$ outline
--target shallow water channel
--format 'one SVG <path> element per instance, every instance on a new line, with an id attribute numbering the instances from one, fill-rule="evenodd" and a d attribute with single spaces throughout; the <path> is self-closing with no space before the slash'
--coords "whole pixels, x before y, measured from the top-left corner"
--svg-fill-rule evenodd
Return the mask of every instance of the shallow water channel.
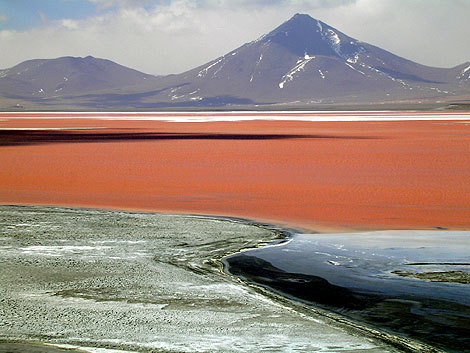
<path id="1" fill-rule="evenodd" d="M 240 276 L 249 282 L 257 284 L 291 298 L 338 313 L 355 321 L 368 324 L 390 332 L 417 339 L 449 351 L 470 352 L 470 232 L 460 231 L 380 231 L 364 233 L 295 235 L 287 241 L 279 241 L 272 245 L 235 254 L 224 259 L 230 273 Z"/>

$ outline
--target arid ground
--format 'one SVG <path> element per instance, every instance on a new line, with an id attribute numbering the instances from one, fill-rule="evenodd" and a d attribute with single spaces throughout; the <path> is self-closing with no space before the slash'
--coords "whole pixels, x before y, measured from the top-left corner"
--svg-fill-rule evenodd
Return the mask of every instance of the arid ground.
<path id="1" fill-rule="evenodd" d="M 470 229 L 470 120 L 402 121 L 334 121 L 330 122 L 253 120 L 249 121 L 183 122 L 141 120 L 115 120 L 76 116 L 72 119 L 56 115 L 51 118 L 46 114 L 31 117 L 13 118 L 4 113 L 0 125 L 0 204 L 37 204 L 79 206 L 243 217 L 302 228 L 324 230 L 358 229 L 426 229 L 433 228 Z"/>

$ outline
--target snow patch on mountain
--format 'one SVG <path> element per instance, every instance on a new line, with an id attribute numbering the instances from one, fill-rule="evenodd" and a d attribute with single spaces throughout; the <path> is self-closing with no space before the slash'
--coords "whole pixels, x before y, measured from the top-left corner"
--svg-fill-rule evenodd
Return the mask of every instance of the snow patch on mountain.
<path id="1" fill-rule="evenodd" d="M 317 27 L 318 27 L 320 32 L 323 32 L 323 27 L 320 21 L 318 19 L 317 21 Z"/>
<path id="2" fill-rule="evenodd" d="M 437 92 L 446 94 L 450 94 L 450 92 L 448 91 L 442 90 L 438 88 L 434 87 L 425 87 L 431 90 L 437 91 Z"/>
<path id="3" fill-rule="evenodd" d="M 255 40 L 247 44 L 250 45 L 251 45 L 259 42 L 263 40 L 264 40 L 267 35 L 268 34 L 265 34 L 261 36 Z"/>
<path id="4" fill-rule="evenodd" d="M 264 56 L 263 53 L 261 53 L 255 64 L 255 67 L 251 75 L 249 83 L 253 82 L 255 73 L 255 70 L 257 70 L 259 65 L 261 64 L 261 60 L 262 61 Z M 267 45 L 263 45 L 263 50 L 266 46 Z"/>
<path id="5" fill-rule="evenodd" d="M 315 58 L 315 56 L 309 56 L 306 52 L 303 59 L 299 59 L 296 64 L 287 74 L 282 77 L 282 81 L 279 84 L 279 89 L 283 89 L 286 83 L 293 80 L 294 79 L 296 74 L 301 71 L 304 71 L 305 67 L 309 62 Z"/>
<path id="6" fill-rule="evenodd" d="M 342 42 L 340 37 L 338 33 L 332 29 L 328 28 L 323 32 L 323 27 L 319 21 L 317 21 L 317 25 L 320 30 L 321 38 L 326 41 L 334 52 L 336 53 L 336 55 L 350 63 L 357 63 L 360 54 L 366 52 L 365 48 L 361 46 L 357 45 L 357 41 L 350 40 L 346 44 L 354 47 L 357 49 L 352 53 L 344 53 L 342 50 Z"/>
<path id="7" fill-rule="evenodd" d="M 367 75 L 365 73 L 357 69 L 350 64 L 346 62 L 344 64 L 351 68 L 353 70 L 358 72 L 363 75 Z"/>
<path id="8" fill-rule="evenodd" d="M 330 41 L 335 45 L 339 45 L 341 41 L 337 33 L 330 29 L 328 29 L 328 31 L 330 35 Z"/>
<path id="9" fill-rule="evenodd" d="M 467 73 L 466 72 L 470 70 L 470 65 L 467 66 L 467 67 L 462 70 L 460 75 L 456 78 L 460 79 L 470 79 L 470 72 L 469 74 L 466 78 L 463 76 Z"/>
<path id="10" fill-rule="evenodd" d="M 321 36 L 323 40 L 327 41 L 329 45 L 336 54 L 340 57 L 344 59 L 346 59 L 341 52 L 341 41 L 338 35 L 335 31 L 330 28 L 327 28 L 326 31 L 323 31 L 323 27 L 319 21 L 317 21 L 317 26 L 319 27 Z"/>
<path id="11" fill-rule="evenodd" d="M 224 61 L 220 67 L 216 70 L 212 76 L 212 78 L 218 77 L 217 76 L 217 74 L 222 70 L 226 63 L 226 61 Z"/>
<path id="12" fill-rule="evenodd" d="M 404 81 L 400 79 L 398 79 L 374 67 L 365 64 L 361 62 L 359 64 L 361 67 L 371 71 L 380 75 L 381 76 L 398 83 L 405 88 L 411 90 L 414 88 Z M 366 75 L 370 78 L 372 76 Z"/>
<path id="13" fill-rule="evenodd" d="M 360 50 L 359 51 L 355 53 L 353 57 L 350 57 L 345 60 L 348 62 L 354 64 L 358 62 L 359 58 L 359 54 L 360 54 L 363 52 Z M 361 49 L 363 48 L 359 48 Z"/>
<path id="14" fill-rule="evenodd" d="M 209 70 L 220 63 L 224 60 L 224 57 L 221 57 L 215 62 L 211 64 L 205 68 L 199 71 L 198 76 L 199 77 L 203 77 L 207 74 Z"/>

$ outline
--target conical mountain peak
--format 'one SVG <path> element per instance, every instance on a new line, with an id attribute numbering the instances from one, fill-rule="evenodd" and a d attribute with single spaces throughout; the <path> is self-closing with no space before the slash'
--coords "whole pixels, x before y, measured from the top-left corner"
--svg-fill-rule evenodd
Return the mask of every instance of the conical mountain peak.
<path id="1" fill-rule="evenodd" d="M 265 36 L 263 40 L 275 43 L 285 48 L 295 55 L 301 57 L 307 54 L 311 56 L 317 55 L 342 57 L 346 59 L 358 51 L 357 45 L 357 41 L 349 37 L 332 27 L 314 18 L 307 14 L 300 14 L 298 13 Z"/>
<path id="2" fill-rule="evenodd" d="M 268 37 L 280 33 L 284 33 L 295 35 L 304 35 L 314 33 L 318 33 L 322 28 L 323 23 L 311 17 L 310 15 L 297 13 L 291 18 L 276 28 L 267 35 Z"/>
<path id="3" fill-rule="evenodd" d="M 286 22 L 297 23 L 316 23 L 318 20 L 314 18 L 307 14 L 297 13 Z"/>

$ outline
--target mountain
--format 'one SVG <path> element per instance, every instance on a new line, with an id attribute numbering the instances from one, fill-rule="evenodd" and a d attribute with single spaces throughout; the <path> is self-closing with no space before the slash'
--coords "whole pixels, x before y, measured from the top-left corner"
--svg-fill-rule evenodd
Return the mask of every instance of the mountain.
<path id="1" fill-rule="evenodd" d="M 42 59 L 25 61 L 9 69 L 0 71 L 0 94 L 6 95 L 10 97 L 33 98 L 43 98 L 58 97 L 66 95 L 74 95 L 110 89 L 118 89 L 128 86 L 138 85 L 149 80 L 155 80 L 154 76 L 148 75 L 115 63 L 109 60 L 99 59 L 89 56 L 84 58 L 74 57 L 63 57 L 55 59 Z"/>
<path id="2" fill-rule="evenodd" d="M 362 104 L 394 102 L 451 102 L 470 98 L 470 62 L 451 68 L 437 68 L 422 65 L 400 57 L 380 48 L 357 40 L 322 22 L 304 14 L 297 14 L 269 33 L 226 54 L 204 65 L 180 74 L 158 78 L 135 71 L 106 60 L 91 58 L 62 58 L 51 60 L 32 60 L 0 72 L 0 95 L 9 98 L 21 98 L 26 107 L 34 101 L 36 105 L 71 107 L 75 109 L 157 109 L 161 108 L 259 106 L 266 107 L 284 105 L 306 107 L 328 104 Z"/>
<path id="3" fill-rule="evenodd" d="M 368 101 L 437 97 L 449 97 L 470 92 L 470 62 L 448 69 L 428 67 L 397 56 L 377 47 L 357 40 L 318 20 L 303 14 L 298 14 L 268 34 L 202 66 L 167 79 L 165 83 L 169 89 L 166 97 L 159 96 L 154 98 L 176 102 L 214 99 L 218 97 L 227 101 L 252 100 L 255 104 L 296 102 L 311 103 L 361 100 Z"/>

